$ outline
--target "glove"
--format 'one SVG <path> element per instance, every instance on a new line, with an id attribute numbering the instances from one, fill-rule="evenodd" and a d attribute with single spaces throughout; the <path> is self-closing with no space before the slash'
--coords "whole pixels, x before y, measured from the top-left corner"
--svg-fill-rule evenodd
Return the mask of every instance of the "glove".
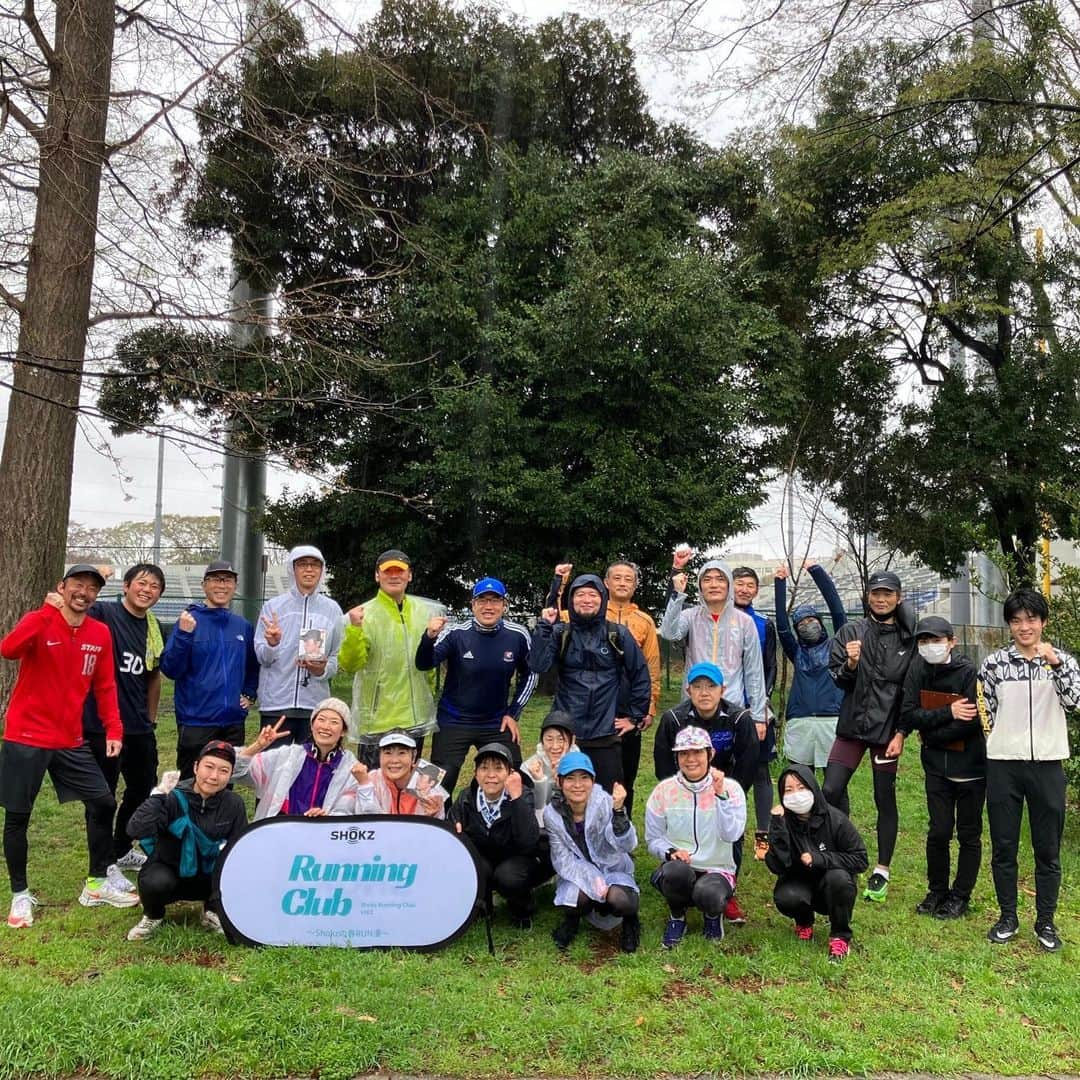
<path id="1" fill-rule="evenodd" d="M 152 795 L 166 795 L 172 791 L 176 786 L 180 778 L 180 772 L 177 770 L 168 770 L 163 773 L 158 783 L 151 792 Z"/>

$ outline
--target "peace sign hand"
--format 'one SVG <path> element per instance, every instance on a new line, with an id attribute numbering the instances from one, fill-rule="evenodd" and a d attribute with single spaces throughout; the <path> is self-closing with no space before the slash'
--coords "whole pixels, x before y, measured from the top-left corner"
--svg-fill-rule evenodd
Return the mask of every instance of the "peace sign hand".
<path id="1" fill-rule="evenodd" d="M 256 743 L 259 750 L 263 750 L 269 747 L 275 742 L 281 738 L 289 736 L 290 732 L 289 729 L 282 730 L 282 725 L 286 723 L 286 718 L 283 714 L 275 725 L 267 725 L 262 728 L 257 738 Z"/>
<path id="2" fill-rule="evenodd" d="M 276 612 L 271 612 L 270 618 L 263 616 L 261 620 L 264 628 L 265 640 L 269 646 L 274 647 L 280 644 L 282 637 L 282 628 Z"/>

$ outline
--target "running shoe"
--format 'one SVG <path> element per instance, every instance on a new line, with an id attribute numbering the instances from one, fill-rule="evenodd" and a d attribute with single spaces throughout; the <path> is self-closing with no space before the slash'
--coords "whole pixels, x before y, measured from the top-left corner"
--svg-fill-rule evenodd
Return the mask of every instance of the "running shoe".
<path id="1" fill-rule="evenodd" d="M 804 926 L 796 923 L 794 928 L 796 937 L 799 941 L 810 942 L 813 938 L 814 928 L 812 924 Z"/>
<path id="2" fill-rule="evenodd" d="M 669 949 L 673 948 L 681 942 L 686 933 L 687 925 L 685 918 L 679 919 L 674 917 L 670 917 L 663 933 L 662 940 L 662 947 Z"/>
<path id="3" fill-rule="evenodd" d="M 998 921 L 988 931 L 987 938 L 991 943 L 1003 944 L 1009 941 L 1018 933 L 1019 925 L 1017 917 L 1012 914 L 1002 914 Z"/>
<path id="4" fill-rule="evenodd" d="M 723 916 L 728 922 L 734 925 L 744 925 L 747 921 L 747 917 L 734 895 L 727 902 Z"/>
<path id="5" fill-rule="evenodd" d="M 829 939 L 828 946 L 828 959 L 830 963 L 840 963 L 847 959 L 850 949 L 850 943 L 843 939 L 834 937 Z"/>
<path id="6" fill-rule="evenodd" d="M 884 902 L 887 897 L 889 883 L 889 879 L 876 872 L 871 874 L 867 882 L 863 895 L 864 899 L 877 902 Z"/>
<path id="7" fill-rule="evenodd" d="M 703 922 L 703 932 L 705 940 L 717 942 L 722 941 L 724 937 L 724 915 L 718 916 L 705 916 Z"/>
<path id="8" fill-rule="evenodd" d="M 640 919 L 638 914 L 623 916 L 620 937 L 620 950 L 625 953 L 635 953 L 640 945 Z"/>
<path id="9" fill-rule="evenodd" d="M 140 901 L 136 893 L 119 889 L 112 885 L 107 878 L 87 878 L 85 885 L 79 897 L 79 903 L 83 906 L 90 907 L 107 905 L 119 908 L 125 908 L 138 905 Z"/>
<path id="10" fill-rule="evenodd" d="M 136 848 L 132 848 L 118 859 L 115 865 L 122 870 L 139 870 L 146 863 L 147 859 L 146 854 Z"/>
<path id="11" fill-rule="evenodd" d="M 580 916 L 576 914 L 567 914 L 552 932 L 552 939 L 561 951 L 567 950 L 579 931 Z"/>
<path id="12" fill-rule="evenodd" d="M 915 908 L 916 913 L 920 915 L 935 915 L 940 907 L 948 897 L 936 892 L 930 891 L 920 903 Z"/>
<path id="13" fill-rule="evenodd" d="M 224 934 L 224 931 L 219 917 L 215 912 L 208 910 L 204 910 L 200 919 L 200 924 L 202 928 L 214 933 Z"/>
<path id="14" fill-rule="evenodd" d="M 129 930 L 126 936 L 128 941 L 135 941 L 144 940 L 152 936 L 163 923 L 163 919 L 156 919 L 143 916 L 138 923 Z"/>
<path id="15" fill-rule="evenodd" d="M 1063 946 L 1059 935 L 1052 922 L 1042 922 L 1035 925 L 1035 936 L 1040 946 L 1048 952 L 1056 952 L 1061 950 Z"/>
<path id="16" fill-rule="evenodd" d="M 15 929 L 31 927 L 34 921 L 33 909 L 40 904 L 27 890 L 13 895 L 7 922 L 8 926 Z"/>
<path id="17" fill-rule="evenodd" d="M 942 920 L 951 920 L 960 918 L 968 912 L 969 905 L 967 900 L 958 896 L 950 895 L 942 902 L 933 914 L 935 918 Z"/>
<path id="18" fill-rule="evenodd" d="M 769 849 L 768 833 L 763 831 L 755 831 L 754 858 L 757 861 L 764 861 Z"/>
<path id="19" fill-rule="evenodd" d="M 106 880 L 113 887 L 118 890 L 126 892 L 136 892 L 136 886 L 123 873 L 119 868 L 118 864 L 112 864 L 107 869 Z"/>

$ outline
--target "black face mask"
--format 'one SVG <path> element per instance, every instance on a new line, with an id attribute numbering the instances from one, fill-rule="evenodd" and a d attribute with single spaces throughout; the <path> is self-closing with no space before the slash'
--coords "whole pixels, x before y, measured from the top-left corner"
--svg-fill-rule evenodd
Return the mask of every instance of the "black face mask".
<path id="1" fill-rule="evenodd" d="M 880 615 L 876 614 L 873 610 L 867 607 L 867 613 L 872 620 L 881 623 L 890 623 L 895 617 L 898 605 L 886 613 Z"/>
<path id="2" fill-rule="evenodd" d="M 809 646 L 817 644 L 824 639 L 825 635 L 824 629 L 818 622 L 810 626 L 796 628 L 798 638 L 801 643 Z"/>

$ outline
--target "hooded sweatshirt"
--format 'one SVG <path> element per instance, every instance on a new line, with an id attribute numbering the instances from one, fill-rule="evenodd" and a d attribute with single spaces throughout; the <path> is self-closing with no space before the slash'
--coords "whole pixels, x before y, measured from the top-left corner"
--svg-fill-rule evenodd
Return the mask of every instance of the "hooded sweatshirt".
<path id="1" fill-rule="evenodd" d="M 856 828 L 844 813 L 826 802 L 812 768 L 795 763 L 781 772 L 777 784 L 782 803 L 784 778 L 792 773 L 814 794 L 814 804 L 810 813 L 804 820 L 785 808 L 783 815 L 773 814 L 770 819 L 769 848 L 765 861 L 767 868 L 780 877 L 801 877 L 812 879 L 831 869 L 843 869 L 854 876 L 867 870 L 869 865 L 865 844 Z M 801 862 L 803 852 L 812 855 L 812 864 L 808 867 Z"/>
<path id="2" fill-rule="evenodd" d="M 720 667 L 724 677 L 724 695 L 732 702 L 746 701 L 756 722 L 766 723 L 766 697 L 762 651 L 758 629 L 753 619 L 735 606 L 732 572 L 727 564 L 719 560 L 709 560 L 698 571 L 698 584 L 708 570 L 719 569 L 728 580 L 728 593 L 723 610 L 715 618 L 704 603 L 685 609 L 686 594 L 672 590 L 658 631 L 663 639 L 675 642 L 686 641 L 685 661 L 687 670 L 697 662 L 710 662 Z"/>
<path id="3" fill-rule="evenodd" d="M 319 592 L 326 580 L 325 560 L 320 550 L 312 545 L 300 545 L 290 550 L 286 562 L 292 584 L 287 591 L 265 602 L 255 629 L 254 646 L 260 667 L 258 694 L 260 710 L 266 712 L 301 710 L 308 711 L 331 694 L 330 684 L 338 669 L 337 653 L 343 636 L 342 613 L 340 606 L 328 596 Z M 309 629 L 326 630 L 324 653 L 327 663 L 324 675 L 319 677 L 298 666 L 301 633 Z M 315 557 L 323 563 L 323 571 L 314 591 L 307 596 L 296 586 L 294 564 L 302 557 Z M 266 640 L 266 624 L 275 616 L 282 629 L 281 641 L 272 647 Z"/>
<path id="4" fill-rule="evenodd" d="M 628 686 L 627 717 L 638 724 L 648 714 L 651 706 L 651 682 L 645 658 L 629 630 L 623 625 L 612 624 L 617 647 L 612 642 L 606 617 L 608 594 L 606 587 L 597 575 L 585 574 L 574 579 L 568 594 L 569 622 L 551 624 L 539 619 L 533 633 L 529 664 L 532 671 L 540 674 L 556 666 L 558 670 L 559 682 L 552 708 L 567 712 L 574 721 L 575 736 L 578 742 L 617 738 L 614 723 L 620 696 L 620 680 L 626 678 Z M 597 615 L 586 617 L 574 611 L 574 593 L 584 585 L 596 590 L 602 597 Z M 565 635 L 570 635 L 565 647 L 561 646 Z"/>

